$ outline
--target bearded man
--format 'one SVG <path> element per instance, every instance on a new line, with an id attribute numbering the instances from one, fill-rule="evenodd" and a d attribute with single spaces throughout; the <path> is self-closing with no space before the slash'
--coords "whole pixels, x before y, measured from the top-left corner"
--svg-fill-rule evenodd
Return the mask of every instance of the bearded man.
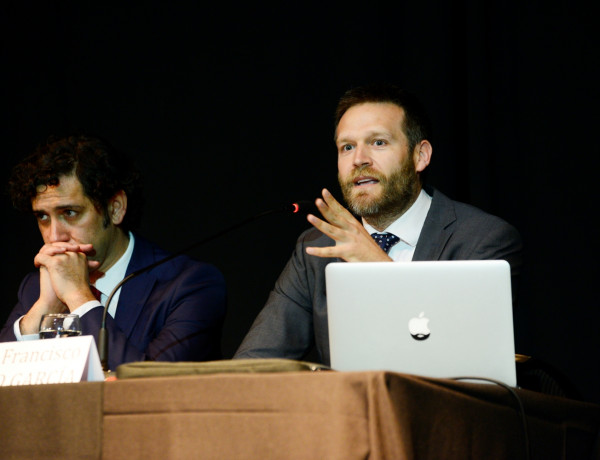
<path id="1" fill-rule="evenodd" d="M 309 214 L 307 219 L 314 226 L 300 235 L 295 250 L 276 283 L 265 305 L 238 349 L 234 358 L 275 358 L 304 359 L 315 346 L 319 362 L 330 365 L 325 278 L 325 268 L 328 263 L 341 262 L 504 259 L 510 263 L 513 288 L 515 293 L 522 260 L 522 242 L 518 231 L 506 221 L 467 204 L 453 201 L 435 189 L 423 185 L 422 174 L 431 161 L 433 148 L 429 139 L 429 124 L 427 116 L 418 100 L 411 94 L 393 85 L 373 85 L 350 89 L 341 97 L 336 110 L 335 142 L 338 153 L 338 177 L 344 199 L 349 209 L 344 208 L 325 188 L 315 203 L 324 220 Z"/>

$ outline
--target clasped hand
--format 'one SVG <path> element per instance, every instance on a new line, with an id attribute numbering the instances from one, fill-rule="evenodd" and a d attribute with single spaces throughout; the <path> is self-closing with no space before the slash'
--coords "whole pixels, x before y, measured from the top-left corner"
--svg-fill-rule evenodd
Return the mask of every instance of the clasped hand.
<path id="1" fill-rule="evenodd" d="M 348 262 L 387 261 L 391 261 L 390 257 L 384 252 L 369 234 L 361 223 L 345 208 L 339 203 L 327 189 L 323 189 L 323 198 L 318 198 L 315 203 L 325 221 L 311 214 L 307 215 L 307 220 L 315 227 L 336 241 L 336 245 L 322 248 L 314 247 L 306 247 L 307 254 L 319 257 L 340 258 Z"/>
<path id="2" fill-rule="evenodd" d="M 40 301 L 49 308 L 56 311 L 60 305 L 65 306 L 71 311 L 87 301 L 94 299 L 89 288 L 89 271 L 98 268 L 99 261 L 89 260 L 87 256 L 93 253 L 93 248 L 91 244 L 78 244 L 62 242 L 46 243 L 34 258 L 34 265 L 40 269 Z"/>

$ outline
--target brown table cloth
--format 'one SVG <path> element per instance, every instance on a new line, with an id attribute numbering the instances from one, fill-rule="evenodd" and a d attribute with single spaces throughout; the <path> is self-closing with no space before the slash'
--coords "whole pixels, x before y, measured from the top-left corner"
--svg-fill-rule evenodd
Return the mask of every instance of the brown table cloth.
<path id="1" fill-rule="evenodd" d="M 346 372 L 321 371 L 260 374 L 224 374 L 126 379 L 110 382 L 0 388 L 1 429 L 0 458 L 211 459 L 461 459 L 527 459 L 527 438 L 532 459 L 598 459 L 600 437 L 600 406 L 521 390 L 516 391 L 525 411 L 527 435 L 524 429 L 517 398 L 505 388 L 496 385 L 424 378 L 388 372 Z M 63 437 L 58 445 L 48 443 L 56 434 Z"/>

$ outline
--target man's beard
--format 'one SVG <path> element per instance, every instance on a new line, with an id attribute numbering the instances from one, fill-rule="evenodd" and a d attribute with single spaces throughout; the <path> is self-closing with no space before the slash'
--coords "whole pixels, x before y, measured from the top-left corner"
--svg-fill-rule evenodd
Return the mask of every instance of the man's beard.
<path id="1" fill-rule="evenodd" d="M 337 175 L 345 202 L 354 214 L 367 219 L 371 218 L 377 220 L 387 219 L 401 215 L 412 205 L 419 189 L 419 177 L 411 161 L 408 159 L 388 176 L 371 169 L 367 166 L 356 169 L 345 182 Z M 381 187 L 381 193 L 377 196 L 373 196 L 367 191 L 362 191 L 354 185 L 353 179 L 361 175 L 373 177 L 378 180 Z"/>

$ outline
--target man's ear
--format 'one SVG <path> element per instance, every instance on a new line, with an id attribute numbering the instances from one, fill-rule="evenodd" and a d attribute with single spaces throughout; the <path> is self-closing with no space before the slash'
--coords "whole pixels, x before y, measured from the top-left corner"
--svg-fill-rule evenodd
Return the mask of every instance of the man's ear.
<path id="1" fill-rule="evenodd" d="M 418 172 L 422 172 L 429 164 L 431 159 L 432 153 L 433 148 L 430 142 L 426 140 L 422 140 L 415 146 L 414 155 L 415 170 Z"/>
<path id="2" fill-rule="evenodd" d="M 108 214 L 111 222 L 115 225 L 121 224 L 123 220 L 126 213 L 127 207 L 127 196 L 125 191 L 121 190 L 114 195 L 110 200 L 108 204 Z"/>

